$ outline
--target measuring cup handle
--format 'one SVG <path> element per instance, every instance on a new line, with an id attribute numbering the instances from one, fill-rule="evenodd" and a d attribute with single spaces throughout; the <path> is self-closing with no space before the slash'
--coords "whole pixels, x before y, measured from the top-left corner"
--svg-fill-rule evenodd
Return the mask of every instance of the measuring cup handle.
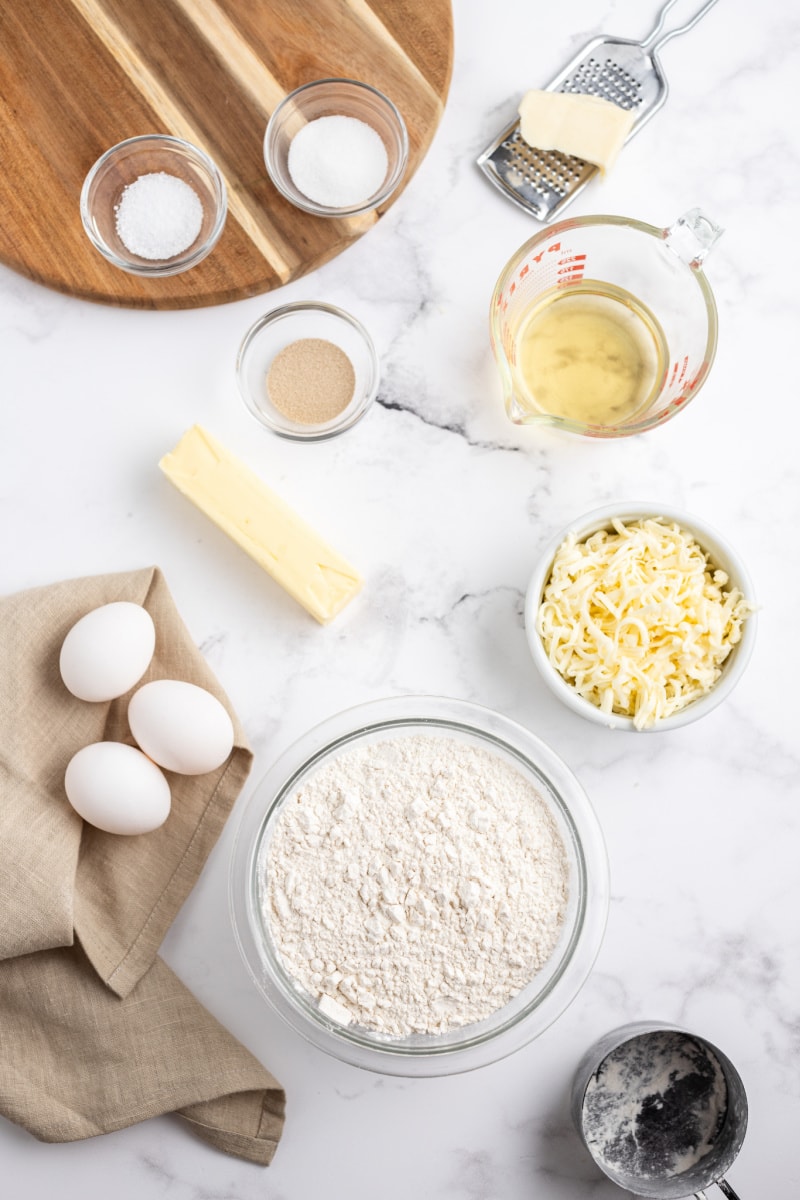
<path id="1" fill-rule="evenodd" d="M 667 246 L 688 266 L 698 268 L 723 231 L 722 227 L 717 225 L 699 208 L 693 208 L 685 213 L 671 226 L 662 232 Z"/>
<path id="2" fill-rule="evenodd" d="M 692 19 L 681 26 L 669 31 L 660 38 L 658 36 L 662 29 L 668 12 L 676 2 L 676 0 L 668 0 L 660 12 L 655 26 L 649 35 L 641 44 L 641 48 L 654 53 L 659 50 L 671 39 L 687 32 L 697 24 L 715 4 L 718 0 L 708 0 Z"/>
<path id="3" fill-rule="evenodd" d="M 718 1188 L 728 1200 L 740 1200 L 739 1196 L 723 1177 L 716 1182 Z"/>
<path id="4" fill-rule="evenodd" d="M 725 1196 L 730 1200 L 740 1200 L 740 1198 L 730 1185 L 724 1179 L 716 1180 L 716 1185 Z M 695 1200 L 708 1200 L 707 1194 L 703 1189 L 694 1193 Z"/>

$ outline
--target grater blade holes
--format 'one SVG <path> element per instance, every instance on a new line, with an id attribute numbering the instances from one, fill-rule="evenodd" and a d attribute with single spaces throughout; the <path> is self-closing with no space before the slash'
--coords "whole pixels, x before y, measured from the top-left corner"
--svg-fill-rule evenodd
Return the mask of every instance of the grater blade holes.
<path id="1" fill-rule="evenodd" d="M 530 146 L 516 133 L 502 145 L 509 155 L 509 167 L 541 196 L 555 194 L 561 197 L 567 195 L 572 186 L 579 181 L 586 169 L 586 165 L 582 160 L 553 151 L 544 151 Z"/>
<path id="2" fill-rule="evenodd" d="M 625 109 L 631 109 L 641 103 L 641 82 L 608 56 L 602 65 L 594 57 L 590 57 L 579 64 L 575 71 L 560 87 L 560 91 L 596 96 L 610 101 Z"/>

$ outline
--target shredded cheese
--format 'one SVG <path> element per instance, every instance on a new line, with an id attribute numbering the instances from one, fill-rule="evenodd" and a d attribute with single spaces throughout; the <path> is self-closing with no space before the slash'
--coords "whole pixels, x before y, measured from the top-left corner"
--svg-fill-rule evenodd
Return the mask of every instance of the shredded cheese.
<path id="1" fill-rule="evenodd" d="M 581 542 L 570 533 L 557 552 L 537 615 L 537 628 L 552 666 L 578 693 L 605 713 L 631 716 L 637 730 L 650 727 L 708 693 L 720 677 L 724 661 L 741 638 L 743 621 L 754 608 L 737 587 L 729 585 L 727 573 L 713 566 L 708 555 L 688 532 L 657 517 L 625 524 L 620 519 Z"/>

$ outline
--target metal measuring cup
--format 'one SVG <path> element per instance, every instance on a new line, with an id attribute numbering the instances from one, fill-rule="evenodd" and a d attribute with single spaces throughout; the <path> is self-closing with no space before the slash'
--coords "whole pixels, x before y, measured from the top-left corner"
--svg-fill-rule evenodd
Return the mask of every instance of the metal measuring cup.
<path id="1" fill-rule="evenodd" d="M 741 1077 L 729 1059 L 712 1043 L 682 1028 L 667 1023 L 637 1022 L 611 1031 L 592 1046 L 580 1062 L 573 1081 L 571 1107 L 573 1119 L 583 1142 L 598 1167 L 614 1183 L 640 1196 L 662 1200 L 676 1200 L 693 1195 L 701 1200 L 707 1200 L 705 1189 L 715 1185 L 730 1200 L 739 1200 L 738 1195 L 723 1177 L 738 1154 L 745 1136 L 748 1112 L 747 1098 Z M 587 1124 L 587 1090 L 604 1065 L 608 1070 L 611 1055 L 615 1065 L 626 1060 L 625 1046 L 631 1043 L 630 1056 L 644 1043 L 638 1039 L 665 1034 L 680 1034 L 715 1059 L 723 1076 L 727 1094 L 724 1115 L 708 1151 L 697 1162 L 677 1174 L 649 1175 L 619 1168 L 604 1160 L 593 1143 Z"/>

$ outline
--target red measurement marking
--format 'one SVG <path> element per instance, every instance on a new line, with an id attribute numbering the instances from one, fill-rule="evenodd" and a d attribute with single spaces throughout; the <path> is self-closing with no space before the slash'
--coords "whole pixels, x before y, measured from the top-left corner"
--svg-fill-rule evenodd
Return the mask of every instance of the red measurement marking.
<path id="1" fill-rule="evenodd" d="M 581 281 L 583 277 L 583 266 L 578 266 L 559 270 L 556 286 L 560 288 L 572 285 Z"/>
<path id="2" fill-rule="evenodd" d="M 703 380 L 707 372 L 708 364 L 704 362 L 687 386 L 689 391 L 694 390 Z"/>
<path id="3" fill-rule="evenodd" d="M 539 254 L 534 256 L 532 260 L 535 263 L 540 263 L 545 253 L 557 252 L 561 250 L 561 246 L 560 242 L 552 244 L 539 252 Z"/>
<path id="4" fill-rule="evenodd" d="M 508 360 L 512 366 L 516 365 L 516 347 L 510 331 L 506 325 L 502 330 L 502 344 Z"/>

